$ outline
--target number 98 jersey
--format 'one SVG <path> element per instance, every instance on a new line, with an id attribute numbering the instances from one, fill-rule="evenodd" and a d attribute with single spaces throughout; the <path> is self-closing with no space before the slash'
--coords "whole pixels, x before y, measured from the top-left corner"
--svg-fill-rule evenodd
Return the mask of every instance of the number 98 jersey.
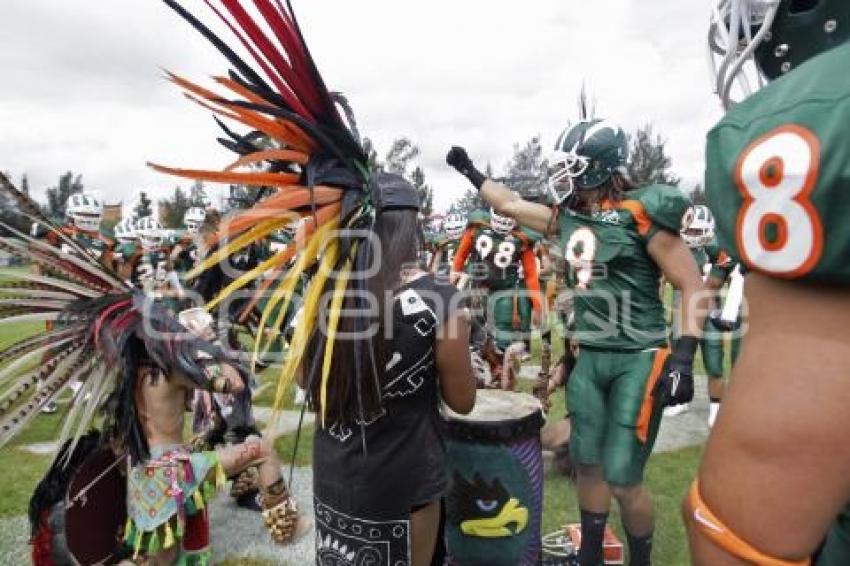
<path id="1" fill-rule="evenodd" d="M 707 136 L 706 181 L 708 201 L 716 220 L 719 244 L 749 269 L 777 278 L 817 280 L 850 283 L 850 120 L 850 73 L 847 69 L 850 48 L 849 44 L 833 49 L 807 62 L 786 76 L 772 83 L 729 111 Z"/>
<path id="2" fill-rule="evenodd" d="M 481 227 L 475 232 L 473 241 L 474 251 L 474 276 L 491 289 L 498 290 L 513 288 L 520 281 L 521 275 L 520 269 L 522 260 L 522 254 L 530 247 L 525 235 L 518 231 L 505 235 L 499 234 L 489 227 Z"/>

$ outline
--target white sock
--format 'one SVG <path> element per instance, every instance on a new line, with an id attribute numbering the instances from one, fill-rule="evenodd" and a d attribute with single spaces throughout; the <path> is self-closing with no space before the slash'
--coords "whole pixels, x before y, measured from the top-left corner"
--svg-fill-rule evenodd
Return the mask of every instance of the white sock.
<path id="1" fill-rule="evenodd" d="M 709 414 L 708 421 L 709 427 L 713 427 L 720 407 L 720 402 L 710 402 L 709 409 Z"/>
<path id="2" fill-rule="evenodd" d="M 306 401 L 306 397 L 307 395 L 306 390 L 296 385 L 296 389 L 294 399 L 294 404 L 299 406 L 304 404 Z"/>

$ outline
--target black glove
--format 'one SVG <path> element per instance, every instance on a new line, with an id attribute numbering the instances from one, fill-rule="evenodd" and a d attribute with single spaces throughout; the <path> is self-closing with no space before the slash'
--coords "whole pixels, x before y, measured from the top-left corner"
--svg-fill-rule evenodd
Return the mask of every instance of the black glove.
<path id="1" fill-rule="evenodd" d="M 475 167 L 464 148 L 457 146 L 452 146 L 446 157 L 446 162 L 471 181 L 475 188 L 479 190 L 487 178 L 479 171 Z"/>
<path id="2" fill-rule="evenodd" d="M 728 321 L 721 319 L 721 310 L 713 310 L 709 315 L 709 322 L 718 330 L 724 332 L 731 332 L 736 330 L 740 327 L 741 321 L 740 315 L 735 321 Z"/>
<path id="3" fill-rule="evenodd" d="M 663 407 L 682 404 L 690 402 L 694 396 L 693 360 L 698 342 L 697 338 L 690 336 L 682 336 L 673 347 L 672 352 L 665 362 L 662 372 L 654 391 L 655 400 Z"/>

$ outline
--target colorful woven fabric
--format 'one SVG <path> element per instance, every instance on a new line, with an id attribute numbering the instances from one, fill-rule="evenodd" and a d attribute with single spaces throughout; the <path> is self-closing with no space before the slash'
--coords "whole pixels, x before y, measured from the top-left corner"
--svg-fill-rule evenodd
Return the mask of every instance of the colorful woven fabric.
<path id="1" fill-rule="evenodd" d="M 180 543 L 183 554 L 180 564 L 206 564 L 209 560 L 208 542 L 202 545 L 192 544 L 187 547 L 186 541 L 209 540 L 205 533 L 195 531 L 208 529 L 207 520 L 190 520 L 205 510 L 207 504 L 224 485 L 226 480 L 222 467 L 215 452 L 204 452 L 192 453 L 188 447 L 181 445 L 151 447 L 151 458 L 144 463 L 131 467 L 128 473 L 128 488 L 127 503 L 128 517 L 124 540 L 133 550 L 135 557 L 142 553 L 151 555 Z"/>

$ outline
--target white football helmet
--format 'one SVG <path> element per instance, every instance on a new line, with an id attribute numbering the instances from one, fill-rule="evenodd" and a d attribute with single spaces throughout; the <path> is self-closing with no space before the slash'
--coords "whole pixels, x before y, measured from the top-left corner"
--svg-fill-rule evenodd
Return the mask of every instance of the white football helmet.
<path id="1" fill-rule="evenodd" d="M 466 224 L 462 216 L 455 214 L 450 214 L 446 219 L 444 225 L 444 230 L 447 237 L 454 240 L 462 237 Z"/>
<path id="2" fill-rule="evenodd" d="M 103 205 L 101 201 L 91 193 L 84 192 L 72 195 L 68 198 L 66 213 L 76 227 L 82 230 L 93 232 L 98 231 L 103 217 Z"/>
<path id="3" fill-rule="evenodd" d="M 184 215 L 183 222 L 187 230 L 191 235 L 197 233 L 206 218 L 206 209 L 199 207 L 190 207 Z"/>
<path id="4" fill-rule="evenodd" d="M 689 225 L 681 231 L 681 235 L 687 246 L 693 248 L 698 248 L 707 245 L 714 239 L 715 233 L 715 221 L 709 208 L 704 205 L 697 205 L 693 207 L 693 218 Z"/>
<path id="5" fill-rule="evenodd" d="M 131 243 L 137 238 L 135 222 L 130 216 L 122 220 L 115 226 L 114 231 L 115 238 L 121 243 Z"/>
<path id="6" fill-rule="evenodd" d="M 509 217 L 498 214 L 495 210 L 491 208 L 490 221 L 491 228 L 497 233 L 501 235 L 508 235 L 514 230 L 516 223 L 514 219 Z"/>
<path id="7" fill-rule="evenodd" d="M 140 218 L 136 222 L 135 231 L 140 240 L 142 247 L 146 250 L 154 250 L 161 246 L 163 238 L 163 228 L 155 218 L 149 216 Z"/>

